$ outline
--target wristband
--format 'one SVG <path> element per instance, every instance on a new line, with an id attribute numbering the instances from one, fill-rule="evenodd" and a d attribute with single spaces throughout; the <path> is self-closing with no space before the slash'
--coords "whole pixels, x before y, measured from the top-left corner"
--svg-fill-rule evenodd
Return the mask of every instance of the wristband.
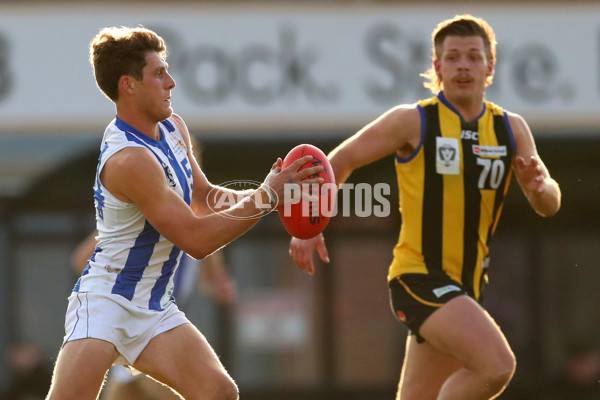
<path id="1" fill-rule="evenodd" d="M 267 209 L 263 207 L 258 204 L 254 197 L 255 195 L 259 194 L 259 190 L 258 189 L 250 196 L 249 197 L 250 199 L 258 210 L 259 210 L 261 214 L 259 215 L 263 216 L 272 211 L 274 207 L 270 204 L 271 207 Z M 262 190 L 262 187 L 258 188 Z M 268 199 L 271 199 L 270 195 Z M 261 200 L 261 205 L 263 204 Z M 263 191 L 265 191 L 264 188 Z M 268 195 L 268 190 L 267 193 Z"/>
<path id="2" fill-rule="evenodd" d="M 275 208 L 277 205 L 277 199 L 271 191 L 271 189 L 267 186 L 263 184 L 258 188 L 261 190 L 262 190 L 267 193 L 269 199 L 269 203 L 271 207 L 271 209 Z"/>

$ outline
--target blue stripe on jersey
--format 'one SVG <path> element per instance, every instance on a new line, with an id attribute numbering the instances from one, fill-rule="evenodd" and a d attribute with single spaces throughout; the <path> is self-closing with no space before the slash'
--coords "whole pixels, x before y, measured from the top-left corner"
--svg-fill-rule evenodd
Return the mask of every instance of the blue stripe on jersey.
<path id="1" fill-rule="evenodd" d="M 117 277 L 116 281 L 112 289 L 111 293 L 121 295 L 129 300 L 133 298 L 136 286 L 143 274 L 145 269 L 148 265 L 156 244 L 160 238 L 160 234 L 152 226 L 147 220 L 143 230 L 139 235 L 130 251 L 124 267 Z"/>
<path id="2" fill-rule="evenodd" d="M 160 122 L 166 127 L 169 132 L 173 132 L 175 131 L 175 127 L 174 126 L 170 121 L 166 120 Z"/>
<path id="3" fill-rule="evenodd" d="M 184 197 L 183 198 L 187 205 L 191 205 L 191 192 L 190 187 L 187 181 L 186 175 L 188 175 L 177 161 L 177 160 L 171 149 L 168 145 L 163 135 L 163 137 L 159 143 L 158 141 L 159 148 L 167 155 L 168 159 L 172 161 L 171 165 L 175 171 L 175 173 L 182 189 Z M 190 172 L 191 175 L 191 169 Z"/>
<path id="4" fill-rule="evenodd" d="M 183 279 L 182 277 L 185 275 L 186 269 L 190 268 L 190 260 L 188 256 L 184 254 L 181 259 L 178 267 L 175 273 L 174 280 L 174 291 L 173 295 L 177 300 L 180 291 L 181 283 Z"/>
<path id="5" fill-rule="evenodd" d="M 152 289 L 149 304 L 149 309 L 161 311 L 162 309 L 160 303 L 161 299 L 165 292 L 166 288 L 177 262 L 181 250 L 175 246 L 174 246 L 171 251 L 169 258 L 164 264 L 161 271 L 161 275 Z"/>
<path id="6" fill-rule="evenodd" d="M 80 288 L 81 278 L 81 276 L 77 281 L 73 289 L 74 292 L 79 292 Z M 89 267 L 89 264 L 86 268 L 86 271 Z"/>
<path id="7" fill-rule="evenodd" d="M 103 220 L 104 196 L 102 193 L 100 179 L 100 172 L 101 160 L 104 153 L 107 150 L 108 146 L 106 143 L 100 154 L 99 159 L 98 165 L 96 173 L 96 187 L 94 193 L 94 197 L 97 202 L 97 207 L 98 217 Z"/>
<path id="8" fill-rule="evenodd" d="M 140 132 L 136 129 L 125 122 L 117 118 L 115 124 L 120 129 L 124 132 L 128 140 L 142 145 L 149 149 L 157 158 L 162 166 L 162 161 L 152 148 L 155 147 L 161 150 L 171 162 L 170 164 L 173 168 L 183 192 L 183 198 L 187 205 L 191 205 L 191 188 L 187 181 L 186 176 L 191 178 L 191 169 L 183 167 L 177 162 L 177 159 L 166 141 L 166 138 L 159 125 L 161 140 L 157 141 Z M 173 132 L 176 128 L 168 121 L 166 120 L 161 122 L 166 127 L 168 131 Z M 166 169 L 164 173 L 168 176 Z M 187 159 L 184 160 L 187 164 Z"/>
<path id="9" fill-rule="evenodd" d="M 455 113 L 463 120 L 464 120 L 463 116 L 460 113 L 445 97 L 443 91 L 439 92 L 438 97 L 443 104 Z M 482 104 L 482 110 L 480 114 L 476 117 L 474 121 L 476 121 L 480 119 L 484 114 L 486 110 L 486 107 L 484 101 Z"/>
<path id="10" fill-rule="evenodd" d="M 81 276 L 76 283 L 75 287 L 74 287 L 73 291 L 78 292 L 79 292 L 81 277 L 82 277 L 88 274 L 90 269 L 90 264 L 88 263 L 82 272 Z M 95 255 L 103 250 L 97 246 L 95 250 L 90 260 L 91 261 L 95 261 Z"/>
<path id="11" fill-rule="evenodd" d="M 517 150 L 516 142 L 515 140 L 513 131 L 509 121 L 508 115 L 506 111 L 503 111 L 504 117 L 505 122 L 508 129 L 509 135 L 511 140 L 512 148 L 514 149 L 514 153 L 512 154 L 516 154 L 516 148 Z"/>
<path id="12" fill-rule="evenodd" d="M 416 157 L 424 143 L 426 130 L 425 127 L 425 112 L 422 106 L 416 105 L 420 115 L 421 127 L 420 140 L 418 145 L 408 157 L 400 157 L 396 151 L 395 158 L 398 163 L 408 163 Z"/>

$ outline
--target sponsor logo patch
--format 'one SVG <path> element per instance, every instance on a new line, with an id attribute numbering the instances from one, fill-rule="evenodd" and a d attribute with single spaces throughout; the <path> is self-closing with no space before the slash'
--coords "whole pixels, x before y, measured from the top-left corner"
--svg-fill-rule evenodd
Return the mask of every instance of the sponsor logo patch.
<path id="1" fill-rule="evenodd" d="M 507 155 L 507 150 L 506 146 L 490 146 L 476 145 L 472 145 L 473 153 L 481 157 L 501 157 Z"/>
<path id="2" fill-rule="evenodd" d="M 439 298 L 446 294 L 450 292 L 457 291 L 461 291 L 461 290 L 458 286 L 452 285 L 448 285 L 446 286 L 440 287 L 433 290 L 433 293 L 437 296 L 435 297 Z"/>

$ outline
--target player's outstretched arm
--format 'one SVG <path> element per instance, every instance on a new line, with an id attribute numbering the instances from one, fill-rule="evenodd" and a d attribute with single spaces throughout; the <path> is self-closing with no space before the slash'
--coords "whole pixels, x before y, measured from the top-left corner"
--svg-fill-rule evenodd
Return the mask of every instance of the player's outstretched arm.
<path id="1" fill-rule="evenodd" d="M 513 162 L 513 170 L 521 189 L 534 210 L 540 215 L 545 217 L 552 216 L 557 213 L 561 205 L 561 192 L 559 186 L 555 180 L 551 177 L 549 172 L 538 154 L 532 134 L 525 120 L 517 114 L 509 113 L 509 120 L 514 134 L 517 149 L 515 158 Z"/>
<path id="2" fill-rule="evenodd" d="M 120 200 L 136 205 L 155 229 L 185 252 L 195 258 L 203 258 L 237 238 L 253 226 L 261 218 L 257 204 L 270 204 L 269 194 L 262 190 L 257 190 L 252 195 L 245 198 L 233 207 L 225 211 L 200 217 L 196 216 L 190 207 L 169 187 L 162 167 L 150 151 L 142 148 L 130 147 L 120 151 L 108 159 L 103 169 L 101 178 L 105 187 Z M 278 172 L 273 172 L 278 179 L 273 180 L 278 185 L 283 186 L 283 182 L 299 183 L 303 181 L 313 181 L 308 176 L 319 172 L 323 167 L 308 168 L 298 171 L 299 167 L 312 158 L 306 157 Z M 284 190 L 276 186 L 278 190 Z"/>
<path id="3" fill-rule="evenodd" d="M 414 105 L 401 105 L 389 110 L 336 147 L 328 156 L 338 185 L 344 183 L 355 169 L 371 163 L 396 152 L 401 152 L 403 156 L 417 149 L 420 141 L 420 113 Z M 329 263 L 328 253 L 322 234 L 307 240 L 292 238 L 290 242 L 289 253 L 292 258 L 300 268 L 312 274 L 314 270 L 313 251 L 317 251 L 322 261 Z"/>

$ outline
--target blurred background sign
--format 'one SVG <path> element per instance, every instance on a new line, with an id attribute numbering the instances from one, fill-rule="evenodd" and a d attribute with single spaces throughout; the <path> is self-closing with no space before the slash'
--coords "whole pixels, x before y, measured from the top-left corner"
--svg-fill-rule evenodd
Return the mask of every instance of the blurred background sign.
<path id="1" fill-rule="evenodd" d="M 556 218 L 537 218 L 513 182 L 491 253 L 490 282 L 484 303 L 509 338 L 520 365 L 503 399 L 584 400 L 573 376 L 579 360 L 600 355 L 600 303 L 598 255 L 600 236 L 600 3 L 563 1 L 432 3 L 375 1 L 295 2 L 200 2 L 102 2 L 0 2 L 0 322 L 0 357 L 21 341 L 37 345 L 51 365 L 63 338 L 66 300 L 77 278 L 69 266 L 71 251 L 94 227 L 92 188 L 102 132 L 115 113 L 114 106 L 96 89 L 88 57 L 88 43 L 102 26 L 141 25 L 158 31 L 168 42 L 170 71 L 178 83 L 172 97 L 174 110 L 181 115 L 203 147 L 203 169 L 214 184 L 241 179 L 262 180 L 276 158 L 300 143 L 313 143 L 327 153 L 342 140 L 392 106 L 430 96 L 418 75 L 430 66 L 430 32 L 438 22 L 463 11 L 484 17 L 494 26 L 499 42 L 495 80 L 486 97 L 524 116 L 531 125 L 540 154 L 563 190 L 563 206 Z M 240 386 L 244 399 L 321 400 L 388 400 L 394 396 L 401 366 L 406 332 L 389 310 L 386 277 L 400 222 L 397 193 L 391 192 L 392 215 L 385 217 L 335 217 L 325 231 L 332 264 L 319 266 L 311 278 L 294 266 L 288 254 L 289 237 L 275 214 L 270 215 L 225 249 L 227 264 L 238 285 L 239 301 L 228 309 L 219 308 L 205 298 L 195 298 L 188 314 L 208 339 Z M 353 173 L 348 183 L 384 183 L 396 188 L 392 155 Z M 12 365 L 0 362 L 0 390 L 10 382 Z M 594 391 L 590 398 L 600 398 L 597 378 L 582 389 Z"/>
<path id="2" fill-rule="evenodd" d="M 164 6 L 145 7 L 120 5 L 118 14 L 112 8 L 99 5 L 75 5 L 51 6 L 46 3 L 28 7 L 1 7 L 0 19 L 0 133 L 21 132 L 72 132 L 103 128 L 114 111 L 111 103 L 96 90 L 88 57 L 88 43 L 102 26 L 143 25 L 164 35 L 169 47 L 168 63 L 179 87 L 173 92 L 173 105 L 191 127 L 214 131 L 263 131 L 267 128 L 306 128 L 321 129 L 325 127 L 346 128 L 362 124 L 395 104 L 411 102 L 428 95 L 418 74 L 429 67 L 431 54 L 430 33 L 436 23 L 460 11 L 456 6 L 418 7 L 388 6 L 310 6 L 274 7 L 263 4 L 255 7 L 182 4 L 175 8 Z M 488 98 L 518 110 L 532 125 L 547 128 L 546 134 L 600 122 L 597 111 L 600 105 L 600 67 L 597 55 L 600 44 L 599 6 L 560 6 L 544 9 L 536 5 L 492 5 L 468 7 L 469 12 L 485 17 L 494 27 L 499 40 L 496 84 L 489 89 Z"/>
<path id="3" fill-rule="evenodd" d="M 239 326 L 238 331 L 240 344 L 251 349 L 282 351 L 302 350 L 307 345 L 309 333 L 310 313 L 311 306 L 307 297 L 300 292 L 296 293 L 288 291 L 276 290 L 263 290 L 247 294 L 240 301 L 236 316 Z"/>

